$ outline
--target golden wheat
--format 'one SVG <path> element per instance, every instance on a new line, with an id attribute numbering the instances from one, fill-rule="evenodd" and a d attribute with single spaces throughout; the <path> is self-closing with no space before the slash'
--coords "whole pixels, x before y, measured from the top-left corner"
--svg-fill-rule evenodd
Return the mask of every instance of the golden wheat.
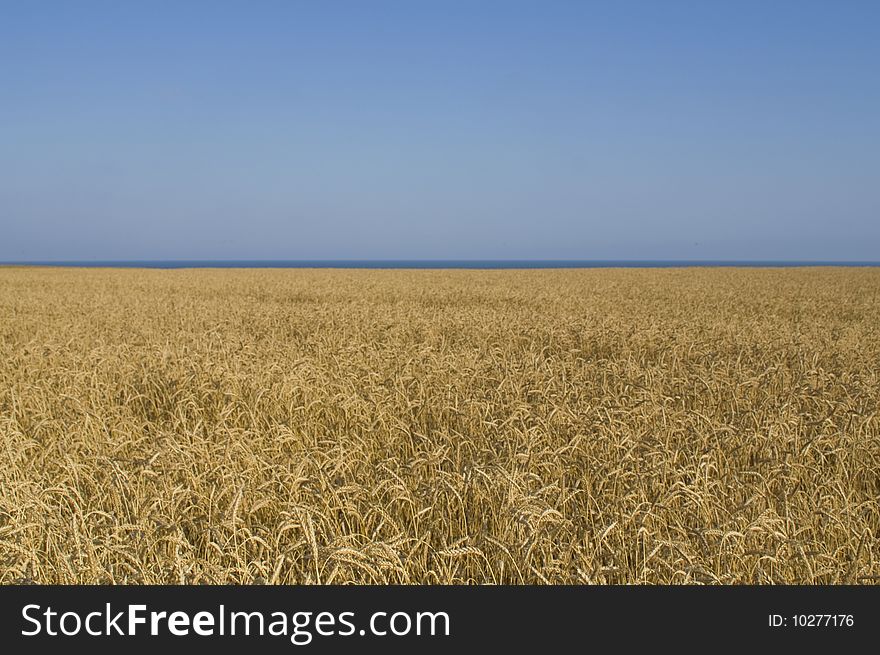
<path id="1" fill-rule="evenodd" d="M 100 583 L 872 583 L 880 578 L 880 378 L 880 269 L 736 269 L 463 271 L 247 270 L 142 270 L 3 268 L 0 272 L 0 582 Z"/>

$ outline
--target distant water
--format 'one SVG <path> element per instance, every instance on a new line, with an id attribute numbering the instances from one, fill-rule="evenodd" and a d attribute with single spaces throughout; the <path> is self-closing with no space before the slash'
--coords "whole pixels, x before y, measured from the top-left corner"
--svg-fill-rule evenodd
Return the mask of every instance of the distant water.
<path id="1" fill-rule="evenodd" d="M 857 267 L 880 266 L 880 262 L 851 261 L 715 260 L 142 260 L 126 260 L 122 261 L 56 261 L 0 262 L 0 265 L 21 266 L 98 267 L 174 269 L 189 268 L 334 268 L 357 269 L 555 269 L 578 268 L 662 268 L 685 267 L 797 267 L 834 266 Z"/>

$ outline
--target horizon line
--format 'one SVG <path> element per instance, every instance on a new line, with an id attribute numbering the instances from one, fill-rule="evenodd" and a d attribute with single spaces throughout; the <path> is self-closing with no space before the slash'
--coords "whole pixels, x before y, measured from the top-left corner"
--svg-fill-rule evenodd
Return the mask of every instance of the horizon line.
<path id="1" fill-rule="evenodd" d="M 144 259 L 44 260 L 0 261 L 0 266 L 7 267 L 21 266 L 26 267 L 171 268 L 405 268 L 544 268 L 679 267 L 847 267 L 880 267 L 880 261 L 860 260 L 783 259 L 346 259 Z"/>

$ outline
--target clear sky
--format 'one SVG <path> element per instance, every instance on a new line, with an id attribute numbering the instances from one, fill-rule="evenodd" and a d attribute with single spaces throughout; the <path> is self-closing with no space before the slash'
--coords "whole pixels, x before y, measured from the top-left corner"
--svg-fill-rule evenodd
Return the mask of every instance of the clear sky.
<path id="1" fill-rule="evenodd" d="M 880 2 L 783 0 L 554 2 L 550 0 L 231 2 L 42 2 L 0 0 L 0 260 L 177 259 L 880 259 Z"/>

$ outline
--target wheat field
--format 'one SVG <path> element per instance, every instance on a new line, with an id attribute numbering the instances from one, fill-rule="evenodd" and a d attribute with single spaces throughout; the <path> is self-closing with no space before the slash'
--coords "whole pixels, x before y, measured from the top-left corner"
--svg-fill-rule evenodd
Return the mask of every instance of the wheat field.
<path id="1" fill-rule="evenodd" d="M 880 581 L 880 268 L 731 269 L 459 270 L 77 269 L 0 267 L 0 583 L 68 583 L 423 584 L 473 583 L 868 584 Z"/>

